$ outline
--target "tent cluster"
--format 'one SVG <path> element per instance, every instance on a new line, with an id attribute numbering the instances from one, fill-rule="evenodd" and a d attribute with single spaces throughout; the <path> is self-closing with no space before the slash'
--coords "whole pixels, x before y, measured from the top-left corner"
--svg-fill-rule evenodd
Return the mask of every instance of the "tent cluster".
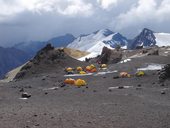
<path id="1" fill-rule="evenodd" d="M 64 82 L 65 84 L 74 85 L 78 87 L 85 86 L 87 85 L 86 81 L 82 79 L 77 79 L 77 80 L 70 78 L 67 78 L 67 80 L 66 78 Z"/>
<path id="2" fill-rule="evenodd" d="M 146 74 L 142 71 L 137 71 L 135 74 L 135 75 L 130 74 L 126 72 L 120 72 L 119 77 L 124 78 L 129 78 L 133 76 L 141 77 L 145 75 Z"/>
<path id="3" fill-rule="evenodd" d="M 86 66 L 85 71 L 87 72 L 94 73 L 92 72 L 97 72 L 97 68 L 92 64 L 88 66 Z"/>
<path id="4" fill-rule="evenodd" d="M 84 67 L 79 66 L 75 68 L 73 68 L 69 67 L 65 69 L 66 73 L 68 74 L 72 74 L 77 73 L 81 74 L 94 73 L 98 71 L 96 66 L 92 64 L 91 65 Z M 100 69 L 107 69 L 107 65 L 105 64 L 101 64 L 100 67 Z"/>

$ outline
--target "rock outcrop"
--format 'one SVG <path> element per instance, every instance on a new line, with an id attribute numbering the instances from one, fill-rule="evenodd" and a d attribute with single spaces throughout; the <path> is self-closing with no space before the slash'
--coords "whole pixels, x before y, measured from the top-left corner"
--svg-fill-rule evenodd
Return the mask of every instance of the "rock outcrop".
<path id="1" fill-rule="evenodd" d="M 163 69 L 159 72 L 159 80 L 160 82 L 164 82 L 166 79 L 170 78 L 170 64 L 166 64 L 168 65 L 165 65 Z"/>
<path id="2" fill-rule="evenodd" d="M 98 59 L 98 62 L 105 64 L 108 63 L 115 63 L 119 62 L 122 58 L 122 54 L 121 50 L 117 51 L 119 50 L 112 50 L 106 47 L 104 47 L 100 56 Z"/>

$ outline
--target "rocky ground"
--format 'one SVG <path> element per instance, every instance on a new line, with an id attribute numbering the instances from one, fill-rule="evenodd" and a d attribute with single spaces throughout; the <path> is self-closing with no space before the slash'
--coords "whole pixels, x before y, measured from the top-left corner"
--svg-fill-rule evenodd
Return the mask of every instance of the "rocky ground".
<path id="1" fill-rule="evenodd" d="M 112 71 L 117 70 L 118 72 L 102 75 L 81 76 L 71 77 L 72 78 L 83 78 L 89 85 L 80 88 L 70 85 L 62 86 L 62 82 L 68 77 L 64 77 L 64 68 L 55 68 L 48 73 L 48 68 L 42 69 L 42 72 L 31 77 L 30 73 L 25 78 L 6 83 L 0 83 L 0 128 L 77 128 L 142 128 L 170 128 L 170 80 L 168 79 L 161 83 L 159 81 L 159 71 L 155 70 L 149 71 L 145 71 L 146 75 L 142 77 L 133 76 L 130 78 L 117 78 L 120 72 L 125 71 L 133 75 L 137 70 L 139 68 L 145 67 L 150 64 L 159 64 L 163 65 L 169 63 L 170 56 L 152 56 L 133 58 L 128 62 L 116 64 L 110 64 L 107 70 Z M 22 99 L 21 97 L 23 92 L 26 92 L 32 96 L 27 99 Z M 109 87 L 119 87 L 110 90 Z M 83 64 L 75 62 L 78 65 Z M 75 64 L 71 66 L 77 65 Z"/>

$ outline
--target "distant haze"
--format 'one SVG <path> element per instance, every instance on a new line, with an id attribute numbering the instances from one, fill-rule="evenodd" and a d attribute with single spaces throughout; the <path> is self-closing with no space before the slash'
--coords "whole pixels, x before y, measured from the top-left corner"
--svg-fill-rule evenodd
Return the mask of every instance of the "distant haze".
<path id="1" fill-rule="evenodd" d="M 71 33 L 75 36 L 82 34 L 90 33 L 99 29 L 107 28 L 113 31 L 119 32 L 128 38 L 132 38 L 138 34 L 143 28 L 148 28 L 155 31 L 160 32 L 165 32 L 170 33 L 170 0 L 0 0 L 0 46 L 11 46 L 16 43 L 24 41 L 36 40 L 41 41 L 47 40 L 55 36 L 63 35 L 67 33 Z"/>

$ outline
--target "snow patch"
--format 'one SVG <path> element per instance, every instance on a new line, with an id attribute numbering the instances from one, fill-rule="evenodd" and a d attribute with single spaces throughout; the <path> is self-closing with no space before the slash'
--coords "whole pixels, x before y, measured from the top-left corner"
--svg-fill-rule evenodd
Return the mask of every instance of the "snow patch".
<path id="1" fill-rule="evenodd" d="M 56 90 L 60 87 L 50 87 L 52 88 L 48 88 L 42 89 L 45 91 L 52 90 Z"/>
<path id="2" fill-rule="evenodd" d="M 64 75 L 64 77 L 68 77 L 81 76 L 86 76 L 93 75 L 93 73 L 89 73 L 87 74 L 74 74 Z"/>
<path id="3" fill-rule="evenodd" d="M 29 98 L 18 98 L 21 100 L 27 100 Z"/>
<path id="4" fill-rule="evenodd" d="M 78 59 L 80 61 L 85 61 L 86 57 L 87 59 L 90 58 L 94 58 L 98 56 L 99 54 L 100 56 L 100 54 L 96 52 L 93 52 L 85 56 Z"/>
<path id="5" fill-rule="evenodd" d="M 103 72 L 99 72 L 96 74 L 94 74 L 94 76 L 103 75 L 114 73 L 118 72 L 116 69 L 115 71 L 111 71 Z"/>
<path id="6" fill-rule="evenodd" d="M 156 38 L 156 45 L 161 46 L 170 46 L 170 33 L 154 33 L 154 34 Z"/>
<path id="7" fill-rule="evenodd" d="M 165 66 L 161 64 L 152 64 L 150 65 L 146 66 L 148 67 L 143 68 L 139 68 L 136 70 L 141 71 L 154 70 L 160 70 Z"/>
<path id="8" fill-rule="evenodd" d="M 132 60 L 130 59 L 126 59 L 119 62 L 122 63 L 126 63 Z"/>
<path id="9" fill-rule="evenodd" d="M 94 73 L 80 74 L 76 74 L 64 75 L 64 77 L 68 77 L 81 76 L 88 76 L 93 75 L 94 76 L 103 75 L 119 72 L 116 70 L 112 71 L 102 72 Z"/>

